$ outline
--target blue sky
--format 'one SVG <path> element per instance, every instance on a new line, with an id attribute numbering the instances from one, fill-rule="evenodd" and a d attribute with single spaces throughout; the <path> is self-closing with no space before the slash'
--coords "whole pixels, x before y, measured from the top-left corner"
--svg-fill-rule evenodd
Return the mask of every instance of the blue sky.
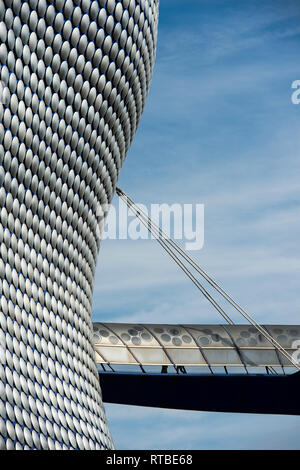
<path id="1" fill-rule="evenodd" d="M 157 56 L 152 83 L 142 120 L 121 172 L 119 186 L 138 202 L 146 204 L 168 202 L 205 203 L 205 241 L 203 249 L 192 254 L 199 264 L 221 283 L 259 322 L 299 324 L 300 297 L 299 292 L 300 263 L 299 246 L 300 106 L 291 103 L 292 82 L 300 78 L 300 6 L 298 1 L 272 1 L 161 0 Z M 154 240 L 104 240 L 101 246 L 95 282 L 93 312 L 94 321 L 215 323 L 222 321 Z M 151 409 L 106 404 L 107 414 L 116 448 L 165 449 L 238 449 L 267 448 L 299 449 L 300 417 L 221 414 Z"/>

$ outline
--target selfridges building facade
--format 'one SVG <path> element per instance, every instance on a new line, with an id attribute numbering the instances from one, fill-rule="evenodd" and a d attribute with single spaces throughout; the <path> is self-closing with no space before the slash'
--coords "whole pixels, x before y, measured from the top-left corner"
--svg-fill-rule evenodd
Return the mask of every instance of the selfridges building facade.
<path id="1" fill-rule="evenodd" d="M 143 111 L 154 64 L 158 16 L 158 0 L 65 0 L 0 0 L 0 57 L 1 79 L 0 140 L 0 382 L 0 449 L 105 449 L 113 446 L 107 425 L 92 344 L 91 306 L 94 274 L 99 245 L 98 214 L 99 205 L 111 202 L 120 170 Z"/>

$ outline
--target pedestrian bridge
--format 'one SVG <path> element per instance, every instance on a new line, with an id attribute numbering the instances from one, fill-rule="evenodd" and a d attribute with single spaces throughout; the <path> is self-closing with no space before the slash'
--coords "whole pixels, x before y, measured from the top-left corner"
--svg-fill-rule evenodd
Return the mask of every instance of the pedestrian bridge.
<path id="1" fill-rule="evenodd" d="M 262 328 L 282 347 L 280 352 L 264 335 L 251 325 L 185 325 L 94 323 L 94 346 L 104 402 L 131 405 L 190 410 L 227 412 L 300 415 L 299 391 L 300 387 L 300 373 L 288 357 L 298 362 L 300 354 L 300 325 L 266 325 Z"/>

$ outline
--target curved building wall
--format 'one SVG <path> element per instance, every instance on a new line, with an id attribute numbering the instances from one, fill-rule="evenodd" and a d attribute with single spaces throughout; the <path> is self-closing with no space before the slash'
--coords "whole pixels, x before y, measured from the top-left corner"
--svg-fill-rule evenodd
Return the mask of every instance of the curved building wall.
<path id="1" fill-rule="evenodd" d="M 94 274 L 99 244 L 98 209 L 100 204 L 109 203 L 113 195 L 120 169 L 135 132 L 145 103 L 154 63 L 158 13 L 158 0 L 81 0 L 0 0 L 0 217 L 0 449 L 96 449 L 113 447 L 105 416 L 92 343 L 91 306 Z"/>

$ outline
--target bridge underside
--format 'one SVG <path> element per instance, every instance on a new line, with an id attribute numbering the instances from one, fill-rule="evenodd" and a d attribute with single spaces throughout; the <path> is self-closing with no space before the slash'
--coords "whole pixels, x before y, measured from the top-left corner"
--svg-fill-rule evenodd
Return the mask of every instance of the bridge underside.
<path id="1" fill-rule="evenodd" d="M 176 409 L 221 412 L 300 415 L 299 389 L 300 385 L 300 372 L 289 375 L 231 375 L 175 374 L 106 372 L 102 371 L 99 374 L 104 402 L 131 405 Z"/>

